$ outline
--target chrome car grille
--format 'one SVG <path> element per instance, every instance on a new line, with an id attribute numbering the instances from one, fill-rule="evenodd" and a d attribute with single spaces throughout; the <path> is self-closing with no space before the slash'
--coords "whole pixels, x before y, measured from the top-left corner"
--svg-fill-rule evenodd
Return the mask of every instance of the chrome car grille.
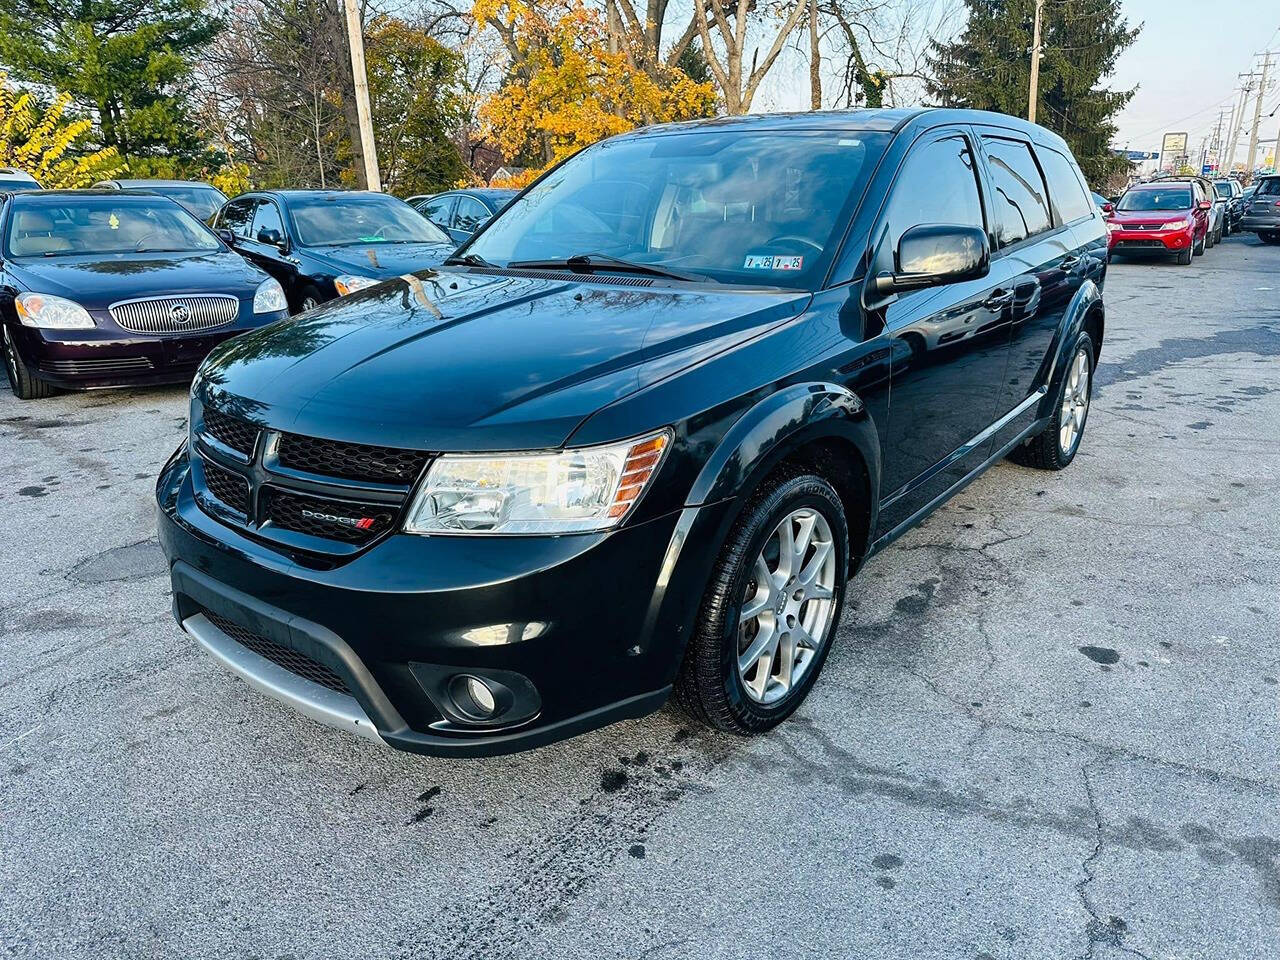
<path id="1" fill-rule="evenodd" d="M 140 333 L 182 333 L 208 330 L 234 322 L 239 313 L 240 301 L 235 296 L 213 295 L 199 295 L 132 300 L 114 304 L 108 309 L 114 321 L 125 329 Z"/>

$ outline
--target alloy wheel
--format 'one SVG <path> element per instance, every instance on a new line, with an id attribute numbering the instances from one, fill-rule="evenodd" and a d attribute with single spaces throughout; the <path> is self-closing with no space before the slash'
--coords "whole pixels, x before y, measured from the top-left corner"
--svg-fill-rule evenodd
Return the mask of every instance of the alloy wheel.
<path id="1" fill-rule="evenodd" d="M 767 705 L 777 703 L 799 684 L 828 639 L 833 623 L 837 566 L 835 543 L 828 520 L 814 508 L 802 507 L 787 514 L 770 535 L 757 558 L 743 598 L 738 628 L 737 670 L 745 692 L 755 702 Z"/>
<path id="2" fill-rule="evenodd" d="M 1090 363 L 1087 349 L 1081 348 L 1077 353 L 1073 361 L 1065 383 L 1059 419 L 1060 424 L 1059 443 L 1062 454 L 1068 457 L 1072 454 L 1082 432 L 1090 399 Z"/>

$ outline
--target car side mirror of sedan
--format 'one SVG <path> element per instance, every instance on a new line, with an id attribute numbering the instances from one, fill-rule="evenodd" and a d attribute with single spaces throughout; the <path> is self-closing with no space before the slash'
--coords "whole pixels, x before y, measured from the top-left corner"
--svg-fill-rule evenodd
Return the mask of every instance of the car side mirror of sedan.
<path id="1" fill-rule="evenodd" d="M 1105 214 L 1112 214 L 1115 210 L 1115 205 L 1111 202 L 1106 202 L 1101 207 L 1101 211 Z"/>
<path id="2" fill-rule="evenodd" d="M 280 231 L 272 228 L 264 228 L 259 230 L 256 238 L 259 243 L 274 246 L 282 250 L 286 247 L 285 240 Z"/>
<path id="3" fill-rule="evenodd" d="M 908 228 L 900 238 L 894 258 L 894 270 L 877 272 L 873 281 L 875 293 L 885 295 L 979 278 L 990 272 L 990 245 L 985 231 L 978 227 L 943 224 L 923 224 Z"/>
<path id="4" fill-rule="evenodd" d="M 219 239 L 227 245 L 232 246 L 234 245 L 235 237 L 229 229 L 223 228 L 218 228 L 215 232 Z"/>
<path id="5" fill-rule="evenodd" d="M 1201 210 L 1207 210 L 1211 209 L 1213 205 L 1212 201 L 1207 200 L 1203 200 L 1198 203 L 1198 208 Z"/>

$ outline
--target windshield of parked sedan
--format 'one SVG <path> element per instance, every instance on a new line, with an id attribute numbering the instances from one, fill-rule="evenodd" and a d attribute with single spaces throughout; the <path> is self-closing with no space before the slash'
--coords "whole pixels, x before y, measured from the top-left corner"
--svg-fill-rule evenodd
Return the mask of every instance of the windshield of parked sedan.
<path id="1" fill-rule="evenodd" d="M 405 202 L 385 195 L 368 194 L 346 196 L 291 197 L 288 203 L 300 243 L 307 246 L 405 243 L 452 243 L 449 237 Z"/>
<path id="2" fill-rule="evenodd" d="M 818 284 L 843 235 L 849 215 L 888 140 L 887 134 L 847 131 L 750 132 L 710 129 L 618 139 L 595 145 L 567 161 L 504 209 L 463 252 L 501 266 L 527 261 L 560 260 L 583 255 L 615 258 L 719 282 L 809 289 Z"/>
<path id="3" fill-rule="evenodd" d="M 147 191 L 171 198 L 185 207 L 199 219 L 205 222 L 228 199 L 214 187 L 197 185 L 191 186 L 176 186 L 166 185 L 157 187 L 146 187 Z"/>
<path id="4" fill-rule="evenodd" d="M 143 253 L 215 251 L 222 247 L 215 235 L 178 204 L 165 198 L 86 196 L 63 196 L 54 201 L 47 197 L 38 197 L 33 193 L 14 197 L 5 232 L 5 247 L 11 257 L 43 256 L 48 257 L 94 254 L 101 255 Z"/>
<path id="5" fill-rule="evenodd" d="M 1219 197 L 1227 198 L 1231 198 L 1232 194 L 1232 185 L 1227 182 L 1217 182 L 1214 184 L 1215 190 Z"/>
<path id="6" fill-rule="evenodd" d="M 1122 196 L 1117 209 L 1124 211 L 1156 211 L 1185 210 L 1192 207 L 1191 188 L 1184 186 L 1156 189 L 1131 190 Z"/>

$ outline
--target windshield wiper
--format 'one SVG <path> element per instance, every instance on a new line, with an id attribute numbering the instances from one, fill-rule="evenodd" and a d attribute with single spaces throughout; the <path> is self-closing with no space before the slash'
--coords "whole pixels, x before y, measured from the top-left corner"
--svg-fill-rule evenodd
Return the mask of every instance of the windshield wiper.
<path id="1" fill-rule="evenodd" d="M 654 265 L 631 261 L 605 254 L 590 253 L 576 255 L 561 259 L 528 260 L 511 262 L 506 265 L 508 269 L 563 269 L 593 271 L 598 270 L 629 273 L 636 273 L 688 282 L 714 282 L 711 278 L 703 275 L 680 272 Z"/>
<path id="2" fill-rule="evenodd" d="M 463 265 L 481 267 L 494 267 L 494 264 L 477 254 L 472 253 L 468 253 L 461 256 L 452 256 L 447 258 L 443 261 L 443 265 Z"/>

